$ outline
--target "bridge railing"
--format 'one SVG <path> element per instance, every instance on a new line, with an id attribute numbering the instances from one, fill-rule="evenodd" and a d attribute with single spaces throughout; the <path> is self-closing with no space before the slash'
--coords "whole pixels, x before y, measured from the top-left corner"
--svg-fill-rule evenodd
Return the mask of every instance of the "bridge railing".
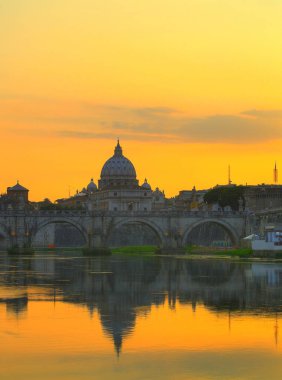
<path id="1" fill-rule="evenodd" d="M 116 217 L 128 217 L 132 216 L 147 217 L 149 216 L 152 217 L 154 216 L 159 217 L 204 217 L 213 218 L 238 217 L 242 218 L 245 214 L 244 212 L 222 211 L 223 212 L 217 211 L 195 211 L 173 210 L 154 210 L 152 211 L 110 211 L 102 213 L 101 215 Z M 93 215 L 100 215 L 94 212 Z"/>
<path id="2" fill-rule="evenodd" d="M 74 210 L 70 209 L 70 210 L 5 210 L 0 210 L 0 216 L 15 216 L 38 217 L 53 217 L 57 216 L 66 217 L 131 217 L 185 217 L 220 218 L 232 218 L 236 217 L 241 218 L 247 215 L 247 212 L 225 211 L 207 211 L 201 210 L 197 211 L 175 210 L 163 210 L 141 211 L 107 211 L 95 210 L 91 211 L 85 210 Z"/>
<path id="3" fill-rule="evenodd" d="M 279 214 L 281 214 L 282 212 L 282 207 L 278 207 L 280 208 L 269 208 L 261 210 L 255 212 L 255 214 L 260 216 L 261 215 Z"/>
<path id="4" fill-rule="evenodd" d="M 0 210 L 0 216 L 17 216 L 38 217 L 53 216 L 62 216 L 67 217 L 88 216 L 90 215 L 88 211 L 86 210 L 4 210 L 6 211 Z"/>

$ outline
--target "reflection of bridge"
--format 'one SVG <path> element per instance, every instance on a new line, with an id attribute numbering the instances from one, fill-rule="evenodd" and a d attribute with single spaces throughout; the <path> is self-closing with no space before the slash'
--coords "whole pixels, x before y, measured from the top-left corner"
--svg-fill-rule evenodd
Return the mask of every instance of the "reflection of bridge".
<path id="1" fill-rule="evenodd" d="M 25 211 L 5 211 L 0 214 L 0 234 L 5 243 L 6 247 L 17 245 L 21 247 L 25 245 L 29 246 L 33 244 L 36 234 L 48 225 L 52 224 L 65 223 L 69 224 L 76 228 L 83 236 L 86 244 L 90 247 L 104 247 L 108 245 L 108 240 L 111 233 L 116 229 L 124 225 L 131 224 L 135 224 L 144 225 L 150 228 L 158 238 L 159 245 L 164 248 L 179 248 L 184 247 L 188 237 L 194 228 L 206 223 L 214 223 L 222 227 L 229 236 L 234 245 L 238 245 L 240 240 L 246 233 L 247 215 L 239 212 L 212 212 L 200 211 L 194 212 L 172 211 L 136 212 L 95 212 L 68 210 L 61 211 L 57 210 L 47 211 Z"/>
<path id="2" fill-rule="evenodd" d="M 30 300 L 38 302 L 49 301 L 52 308 L 54 302 L 66 302 L 75 304 L 81 307 L 87 307 L 91 315 L 97 310 L 104 332 L 112 338 L 117 354 L 121 351 L 122 340 L 134 330 L 136 317 L 150 312 L 152 305 L 162 305 L 167 301 L 172 309 L 178 300 L 181 305 L 191 305 L 196 312 L 198 304 L 204 305 L 206 309 L 219 313 L 239 313 L 243 316 L 250 314 L 268 316 L 272 317 L 282 312 L 281 302 L 282 292 L 282 266 L 278 264 L 272 265 L 260 263 L 236 263 L 229 260 L 179 260 L 156 257 L 152 258 L 136 257 L 126 259 L 122 257 L 96 258 L 68 257 L 67 261 L 53 254 L 39 255 L 31 257 L 20 257 L 16 260 L 8 255 L 0 255 L 0 270 L 2 274 L 0 304 L 5 302 L 8 313 L 21 314 L 28 310 Z M 9 285 L 17 283 L 17 292 L 9 291 Z M 28 291 L 37 286 L 36 293 Z"/>

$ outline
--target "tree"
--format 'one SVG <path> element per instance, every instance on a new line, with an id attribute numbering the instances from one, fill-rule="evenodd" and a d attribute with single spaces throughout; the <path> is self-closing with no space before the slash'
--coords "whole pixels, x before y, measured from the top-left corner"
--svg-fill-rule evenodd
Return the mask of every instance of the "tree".
<path id="1" fill-rule="evenodd" d="M 245 187 L 243 186 L 220 186 L 222 187 L 218 187 L 214 188 L 206 193 L 204 197 L 204 201 L 209 204 L 218 203 L 222 208 L 228 206 L 229 206 L 235 211 L 239 210 L 239 199 L 242 198 L 243 200 L 243 207 L 245 203 L 244 196 L 244 191 Z"/>

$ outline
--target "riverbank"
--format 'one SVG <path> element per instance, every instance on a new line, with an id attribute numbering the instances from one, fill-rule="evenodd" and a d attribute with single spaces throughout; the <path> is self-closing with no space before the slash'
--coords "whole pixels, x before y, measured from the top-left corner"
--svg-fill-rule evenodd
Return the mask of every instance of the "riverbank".
<path id="1" fill-rule="evenodd" d="M 116 255 L 137 256 L 153 256 L 168 257 L 172 257 L 180 259 L 216 259 L 241 260 L 248 261 L 271 262 L 282 262 L 282 253 L 280 252 L 276 253 L 276 257 L 266 255 L 262 257 L 255 256 L 251 248 L 243 248 L 223 249 L 208 247 L 190 246 L 186 247 L 184 255 L 172 254 L 162 254 L 156 253 L 156 246 L 129 246 L 127 247 L 121 247 L 112 249 L 112 254 Z"/>
<path id="2" fill-rule="evenodd" d="M 209 247 L 190 246 L 186 248 L 186 254 L 191 255 L 198 255 L 219 256 L 228 256 L 233 257 L 248 258 L 253 256 L 253 252 L 251 248 L 232 248 L 224 249 Z"/>
<path id="3" fill-rule="evenodd" d="M 207 247 L 189 246 L 185 248 L 185 252 L 183 256 L 195 255 L 220 256 L 225 256 L 227 255 L 232 257 L 236 256 L 241 257 L 249 257 L 253 255 L 252 250 L 248 248 L 230 249 L 218 249 Z M 154 246 L 129 246 L 125 247 L 120 247 L 111 249 L 113 254 L 150 254 L 155 255 L 158 249 Z"/>
<path id="4" fill-rule="evenodd" d="M 156 251 L 157 247 L 155 246 L 127 246 L 125 247 L 112 248 L 111 250 L 113 255 L 121 255 L 136 256 L 140 255 L 145 256 L 156 256 Z"/>
<path id="5" fill-rule="evenodd" d="M 276 253 L 274 257 L 272 253 L 270 254 L 259 257 L 253 253 L 253 251 L 249 248 L 224 249 L 209 247 L 190 246 L 186 247 L 184 254 L 170 253 L 163 254 L 158 252 L 157 246 L 127 246 L 125 247 L 112 248 L 106 252 L 92 252 L 91 250 L 86 252 L 84 248 L 66 248 L 48 249 L 46 248 L 35 250 L 34 254 L 38 253 L 61 254 L 67 253 L 74 254 L 78 253 L 87 256 L 107 256 L 111 254 L 119 256 L 144 257 L 167 257 L 181 259 L 221 259 L 250 261 L 271 262 L 282 262 L 282 253 L 280 252 Z M 20 253 L 14 252 L 9 255 L 21 256 L 25 256 L 25 253 Z"/>

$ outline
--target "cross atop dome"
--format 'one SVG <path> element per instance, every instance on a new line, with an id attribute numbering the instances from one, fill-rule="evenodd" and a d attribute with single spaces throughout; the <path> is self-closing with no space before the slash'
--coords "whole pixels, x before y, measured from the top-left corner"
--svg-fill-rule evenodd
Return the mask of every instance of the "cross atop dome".
<path id="1" fill-rule="evenodd" d="M 119 142 L 119 138 L 118 138 L 116 147 L 115 148 L 114 155 L 117 156 L 121 156 L 123 155 L 122 150 L 122 149 Z"/>

